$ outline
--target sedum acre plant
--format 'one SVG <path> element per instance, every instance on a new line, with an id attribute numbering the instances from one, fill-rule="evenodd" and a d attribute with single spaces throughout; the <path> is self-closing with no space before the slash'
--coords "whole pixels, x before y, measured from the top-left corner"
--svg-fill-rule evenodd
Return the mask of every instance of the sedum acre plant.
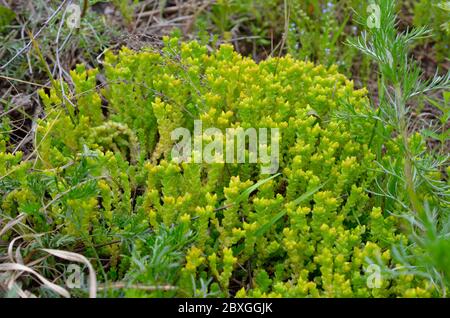
<path id="1" fill-rule="evenodd" d="M 88 69 L 81 65 L 71 72 L 74 90 L 70 98 L 74 104 L 65 103 L 59 87 L 40 93 L 47 115 L 37 123 L 35 161 L 23 161 L 20 153 L 9 153 L 6 149 L 7 139 L 0 141 L 0 208 L 4 217 L 12 219 L 23 213 L 21 224 L 30 226 L 38 233 L 55 231 L 71 239 L 60 245 L 66 249 L 83 251 L 97 269 L 98 279 L 106 285 L 126 281 L 124 296 L 321 297 L 393 297 L 434 295 L 434 289 L 427 280 L 405 273 L 392 278 L 374 277 L 368 259 L 376 259 L 390 268 L 402 268 L 392 258 L 390 249 L 393 244 L 407 244 L 408 240 L 398 229 L 398 220 L 386 213 L 369 192 L 379 174 L 371 147 L 377 137 L 372 134 L 373 123 L 363 120 L 340 119 L 332 114 L 349 104 L 362 115 L 368 112 L 366 90 L 355 90 L 352 82 L 338 72 L 336 67 L 327 68 L 296 60 L 289 56 L 269 59 L 258 64 L 234 52 L 232 46 L 224 45 L 212 53 L 196 42 L 182 43 L 176 38 L 167 38 L 161 51 L 150 49 L 138 53 L 125 48 L 116 54 L 107 52 L 102 70 Z M 177 163 L 172 160 L 171 150 L 176 142 L 171 139 L 171 131 L 182 126 L 193 130 L 195 120 L 201 120 L 204 128 L 280 128 L 279 173 L 270 176 L 261 173 L 260 164 L 200 163 Z M 132 284 L 175 287 L 141 291 Z M 107 82 L 98 90 L 97 81 L 99 72 Z M 1 240 L 10 240 L 12 233 L 6 231 Z M 117 295 L 118 290 L 112 288 L 104 295 Z"/>

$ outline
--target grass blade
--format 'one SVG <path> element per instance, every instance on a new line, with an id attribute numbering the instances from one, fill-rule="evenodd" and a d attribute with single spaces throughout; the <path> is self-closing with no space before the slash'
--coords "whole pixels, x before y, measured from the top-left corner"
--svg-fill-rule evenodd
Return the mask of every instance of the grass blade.
<path id="1" fill-rule="evenodd" d="M 90 263 L 88 259 L 82 255 L 76 253 L 70 252 L 51 249 L 44 249 L 42 250 L 52 255 L 66 260 L 85 264 L 89 270 L 89 298 L 96 298 L 97 285 L 96 280 L 96 276 L 95 271 L 93 267 Z"/>
<path id="2" fill-rule="evenodd" d="M 70 296 L 69 292 L 65 289 L 49 281 L 41 275 L 34 270 L 24 265 L 15 263 L 3 263 L 5 264 L 0 264 L 0 271 L 18 271 L 27 272 L 32 274 L 38 278 L 46 287 L 58 294 L 66 298 L 70 298 Z"/>
<path id="3" fill-rule="evenodd" d="M 276 215 L 267 223 L 262 226 L 257 230 L 255 232 L 256 237 L 259 237 L 263 235 L 277 222 L 288 212 L 285 210 L 283 210 Z M 308 191 L 303 194 L 298 198 L 290 203 L 297 205 L 311 197 L 313 195 L 323 187 L 328 181 L 326 181 L 326 182 Z"/>
<path id="4" fill-rule="evenodd" d="M 245 190 L 240 195 L 234 202 L 234 204 L 238 205 L 240 203 L 244 200 L 248 199 L 248 198 L 252 192 L 253 192 L 257 189 L 262 185 L 275 178 L 281 175 L 281 173 L 278 173 L 274 175 L 265 179 L 259 181 Z"/>

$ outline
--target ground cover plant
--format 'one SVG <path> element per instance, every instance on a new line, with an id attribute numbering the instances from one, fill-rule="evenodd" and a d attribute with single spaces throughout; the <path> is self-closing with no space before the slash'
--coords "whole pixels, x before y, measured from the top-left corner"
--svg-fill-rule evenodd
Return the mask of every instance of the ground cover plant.
<path id="1" fill-rule="evenodd" d="M 26 86 L 41 76 L 46 81 L 31 93 L 38 106 L 33 115 L 15 106 L 10 89 L 5 90 L 0 130 L 0 294 L 5 297 L 436 297 L 446 297 L 450 285 L 449 254 L 448 110 L 450 78 L 446 70 L 445 29 L 446 2 L 440 3 L 426 16 L 423 1 L 413 6 L 415 29 L 399 25 L 400 4 L 390 0 L 373 2 L 375 12 L 355 1 L 223 1 L 201 4 L 187 25 L 172 29 L 194 5 L 164 1 L 147 13 L 147 3 L 80 1 L 86 11 L 77 34 L 64 29 L 64 18 L 59 18 L 54 35 L 58 39 L 66 37 L 63 47 L 78 49 L 95 42 L 96 47 L 73 58 L 77 63 L 66 63 L 69 52 L 57 47 L 52 60 L 52 43 L 31 34 L 29 56 L 39 68 L 39 76 L 19 80 L 25 57 L 8 55 L 3 78 Z M 252 163 L 251 136 L 244 144 L 243 162 L 238 162 L 233 144 L 223 134 L 229 128 L 247 130 L 273 129 L 267 139 L 278 143 L 259 143 L 257 155 L 266 154 L 276 165 L 273 171 L 260 169 L 269 163 L 259 156 Z M 161 37 L 145 45 L 113 45 L 115 33 L 139 31 L 144 17 L 171 19 L 171 32 L 166 32 L 166 24 L 159 27 Z M 439 71 L 430 77 L 413 58 L 419 45 L 433 46 Z M 181 128 L 194 135 L 193 146 L 182 149 L 191 160 L 178 161 L 173 150 L 182 144 L 172 133 Z M 118 24 L 98 23 L 99 9 L 113 7 Z M 15 12 L 6 6 L 1 12 L 0 32 L 13 23 Z M 423 25 L 439 16 L 439 31 L 431 31 Z M 195 144 L 215 161 L 194 161 L 200 154 Z M 85 27 L 99 31 L 94 38 L 81 36 Z M 214 133 L 196 135 L 197 122 Z M 21 116 L 27 120 L 28 130 L 17 126 Z M 59 14 L 68 14 L 62 2 Z"/>

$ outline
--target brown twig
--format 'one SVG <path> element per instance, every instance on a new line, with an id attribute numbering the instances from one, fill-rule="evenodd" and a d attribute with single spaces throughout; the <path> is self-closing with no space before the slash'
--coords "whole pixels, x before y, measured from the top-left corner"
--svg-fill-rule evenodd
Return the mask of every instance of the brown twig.
<path id="1" fill-rule="evenodd" d="M 115 283 L 104 285 L 99 285 L 96 290 L 104 290 L 112 288 L 119 289 L 136 289 L 146 291 L 171 291 L 179 289 L 177 288 L 179 287 L 168 285 L 157 286 L 153 286 L 134 284 L 129 284 L 122 282 L 117 282 L 119 283 Z"/>

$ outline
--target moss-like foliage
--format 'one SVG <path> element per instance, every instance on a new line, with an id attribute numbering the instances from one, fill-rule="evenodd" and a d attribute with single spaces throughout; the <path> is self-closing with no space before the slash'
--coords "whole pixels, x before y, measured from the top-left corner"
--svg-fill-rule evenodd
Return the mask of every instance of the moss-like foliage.
<path id="1" fill-rule="evenodd" d="M 41 92 L 47 116 L 38 122 L 35 162 L 21 162 L 21 154 L 0 153 L 1 197 L 1 210 L 12 217 L 26 212 L 26 222 L 39 232 L 56 230 L 76 238 L 78 244 L 97 247 L 98 258 L 107 260 L 104 270 L 109 280 L 129 279 L 142 284 L 173 284 L 178 288 L 163 295 L 193 296 L 204 295 L 250 297 L 270 296 L 279 297 L 368 297 L 431 296 L 433 291 L 426 281 L 409 275 L 381 279 L 376 287 L 369 283 L 373 272 L 366 270 L 372 260 L 394 268 L 389 247 L 395 243 L 407 243 L 407 238 L 399 232 L 396 219 L 384 212 L 367 189 L 373 189 L 378 172 L 370 145 L 373 139 L 373 122 L 341 120 L 331 115 L 348 103 L 365 113 L 366 90 L 354 90 L 353 84 L 333 67 L 328 69 L 288 57 L 269 59 L 259 64 L 234 52 L 231 46 L 225 45 L 212 52 L 195 42 L 183 43 L 171 37 L 160 51 L 149 50 L 137 53 L 124 48 L 117 54 L 107 53 L 102 70 L 87 70 L 81 64 L 71 74 L 76 94 L 72 97 L 73 105 L 63 101 L 58 91 Z M 201 119 L 204 127 L 280 128 L 280 146 L 279 175 L 270 176 L 261 174 L 260 164 L 174 163 L 169 153 L 174 145 L 170 134 L 175 128 L 186 127 L 192 130 L 196 119 Z M 151 231 L 166 237 L 171 228 L 176 230 L 177 240 L 164 239 L 168 250 L 157 248 L 158 242 L 140 234 Z M 170 266 L 152 267 L 158 254 L 175 260 L 175 274 Z M 127 290 L 127 296 L 149 296 L 152 292 Z M 98 89 L 97 74 L 102 73 L 102 88 Z"/>

